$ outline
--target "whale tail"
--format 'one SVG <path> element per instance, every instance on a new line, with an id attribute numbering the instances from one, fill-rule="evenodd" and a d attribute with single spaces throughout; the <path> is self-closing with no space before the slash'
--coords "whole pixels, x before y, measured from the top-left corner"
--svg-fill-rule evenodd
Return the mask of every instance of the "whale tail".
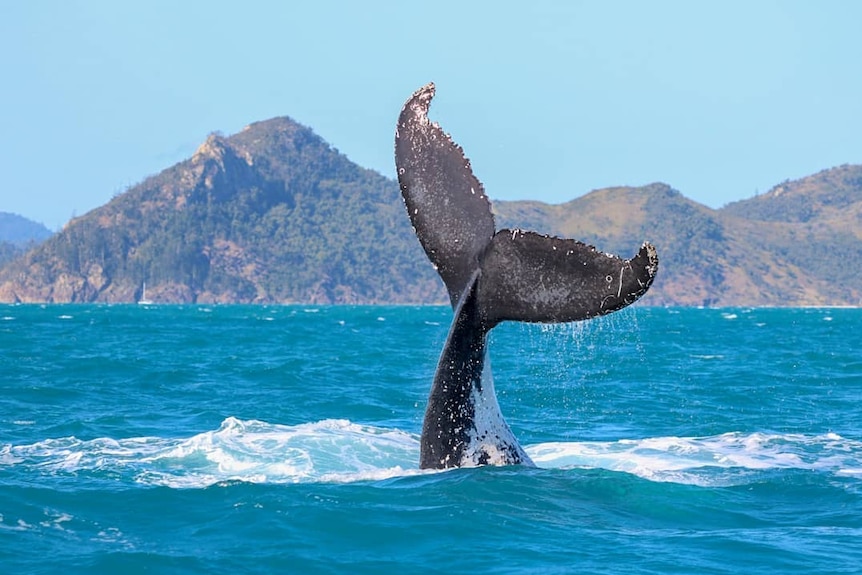
<path id="1" fill-rule="evenodd" d="M 399 185 L 410 218 L 419 241 L 444 282 L 455 315 L 436 370 L 424 418 L 420 454 L 421 468 L 443 468 L 470 465 L 531 463 L 501 415 L 485 357 L 487 332 L 501 321 L 566 322 L 587 319 L 614 311 L 635 302 L 651 285 L 659 265 L 655 248 L 645 242 L 637 255 L 628 260 L 600 252 L 583 242 L 516 230 L 496 230 L 490 203 L 462 150 L 427 114 L 435 87 L 432 83 L 416 91 L 402 109 L 396 129 L 395 154 Z"/>
<path id="2" fill-rule="evenodd" d="M 428 118 L 428 110 L 435 91 L 433 83 L 415 91 L 402 110 L 397 124 L 395 153 L 399 184 L 408 213 L 420 243 L 445 284 L 454 309 L 462 295 L 469 292 L 471 281 L 478 280 L 477 303 L 486 330 L 505 320 L 554 323 L 582 320 L 612 312 L 633 303 L 648 290 L 657 273 L 658 259 L 655 247 L 645 242 L 634 257 L 628 260 L 601 252 L 583 242 L 516 230 L 496 230 L 490 203 L 462 150 L 440 126 Z"/>

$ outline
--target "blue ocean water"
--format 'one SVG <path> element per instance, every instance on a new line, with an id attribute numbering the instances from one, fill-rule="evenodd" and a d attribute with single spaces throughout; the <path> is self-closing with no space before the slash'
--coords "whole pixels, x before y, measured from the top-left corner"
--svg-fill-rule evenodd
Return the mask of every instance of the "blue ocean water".
<path id="1" fill-rule="evenodd" d="M 421 421 L 434 368 L 452 313 L 444 307 L 161 306 L 0 305 L 0 566 L 4 573 L 623 573 L 861 573 L 862 557 L 862 309 L 664 309 L 637 306 L 591 322 L 553 326 L 504 324 L 492 332 L 491 359 L 502 411 L 538 467 L 481 468 L 433 472 L 417 470 Z"/>

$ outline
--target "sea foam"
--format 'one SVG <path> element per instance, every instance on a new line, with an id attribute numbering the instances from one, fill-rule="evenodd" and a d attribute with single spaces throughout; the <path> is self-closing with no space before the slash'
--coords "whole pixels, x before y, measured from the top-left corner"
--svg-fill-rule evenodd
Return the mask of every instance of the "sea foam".
<path id="1" fill-rule="evenodd" d="M 35 472 L 54 475 L 91 474 L 97 478 L 180 488 L 200 488 L 225 482 L 274 483 L 343 483 L 379 480 L 418 474 L 419 436 L 399 430 L 358 424 L 344 419 L 331 419 L 291 426 L 227 417 L 217 429 L 184 438 L 153 437 L 78 439 L 74 437 L 48 439 L 29 445 L 0 447 L 0 466 L 31 466 Z M 653 481 L 715 486 L 741 484 L 751 481 L 751 472 L 778 469 L 808 470 L 857 478 L 862 467 L 862 442 L 847 439 L 832 433 L 817 435 L 750 433 L 727 433 L 708 437 L 663 437 L 581 442 L 552 442 L 526 446 L 526 451 L 539 467 L 554 469 L 602 469 L 631 474 Z"/>

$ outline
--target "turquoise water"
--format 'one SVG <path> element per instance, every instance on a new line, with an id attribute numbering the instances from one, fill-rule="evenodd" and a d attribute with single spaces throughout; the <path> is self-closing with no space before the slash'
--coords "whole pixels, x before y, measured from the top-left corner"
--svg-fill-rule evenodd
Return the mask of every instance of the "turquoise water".
<path id="1" fill-rule="evenodd" d="M 539 468 L 485 468 L 420 473 L 418 435 L 430 382 L 452 313 L 444 307 L 58 306 L 0 306 L 0 567 L 4 573 L 693 573 L 861 573 L 862 559 L 862 309 L 666 309 L 638 307 L 587 323 L 556 326 L 502 325 L 492 333 L 491 362 L 503 413 Z"/>

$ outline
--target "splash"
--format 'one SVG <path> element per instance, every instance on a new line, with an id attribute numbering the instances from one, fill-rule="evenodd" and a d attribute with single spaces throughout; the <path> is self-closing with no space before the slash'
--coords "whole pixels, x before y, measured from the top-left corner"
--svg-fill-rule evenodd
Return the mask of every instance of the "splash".
<path id="1" fill-rule="evenodd" d="M 47 440 L 24 446 L 5 446 L 0 449 L 0 467 L 26 465 L 41 473 L 57 476 L 82 475 L 118 479 L 139 484 L 180 488 L 199 488 L 226 482 L 270 483 L 347 482 L 384 479 L 414 473 L 419 449 L 418 437 L 404 432 L 356 424 L 346 420 L 326 420 L 294 426 L 287 426 L 229 417 L 215 430 L 184 438 L 141 437 L 116 440 L 111 438 L 81 440 L 74 437 Z"/>
<path id="2" fill-rule="evenodd" d="M 321 483 L 345 483 L 373 481 L 437 472 L 419 471 L 419 436 L 399 430 L 357 424 L 348 420 L 331 419 L 291 426 L 227 417 L 217 429 L 184 438 L 138 437 L 121 439 L 103 438 L 84 440 L 73 437 L 47 439 L 30 445 L 0 445 L 0 473 L 11 466 L 30 475 L 118 482 L 123 484 L 191 489 L 236 482 L 280 484 Z M 716 487 L 745 484 L 756 479 L 756 473 L 771 470 L 803 470 L 862 480 L 862 442 L 830 433 L 818 435 L 749 433 L 728 433 L 709 437 L 662 437 L 599 442 L 554 442 L 525 446 L 525 451 L 540 469 L 603 469 L 635 475 L 648 480 Z"/>

